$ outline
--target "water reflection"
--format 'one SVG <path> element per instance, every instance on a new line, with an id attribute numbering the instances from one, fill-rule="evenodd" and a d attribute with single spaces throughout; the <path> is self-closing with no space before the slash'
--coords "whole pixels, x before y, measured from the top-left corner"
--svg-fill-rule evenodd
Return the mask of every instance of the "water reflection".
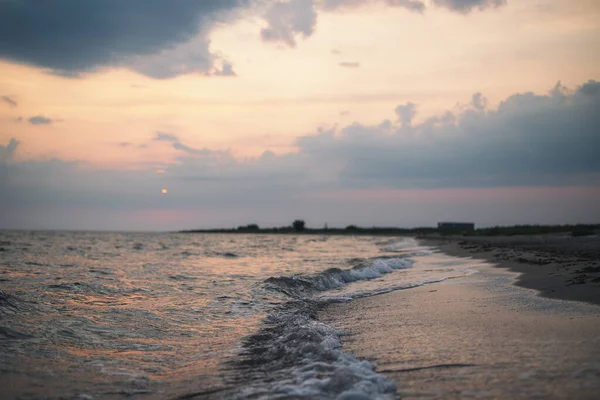
<path id="1" fill-rule="evenodd" d="M 4 250 L 0 255 L 0 286 L 8 295 L 14 311 L 4 303 L 0 305 L 0 386 L 7 397 L 26 396 L 37 398 L 81 395 L 105 397 L 142 394 L 159 399 L 184 389 L 222 385 L 227 372 L 220 369 L 223 361 L 237 354 L 240 338 L 254 331 L 272 305 L 284 300 L 271 293 L 261 292 L 259 284 L 269 277 L 293 274 L 313 274 L 332 267 L 345 268 L 356 259 L 365 259 L 382 255 L 380 240 L 376 238 L 250 235 L 246 236 L 125 233 L 1 232 L 0 239 Z"/>

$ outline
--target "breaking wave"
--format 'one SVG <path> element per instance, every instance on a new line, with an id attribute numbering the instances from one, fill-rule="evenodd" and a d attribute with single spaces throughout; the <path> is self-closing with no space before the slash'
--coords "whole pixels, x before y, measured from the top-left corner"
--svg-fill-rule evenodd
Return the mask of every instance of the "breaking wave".
<path id="1" fill-rule="evenodd" d="M 341 337 L 345 334 L 317 320 L 317 311 L 329 303 L 350 301 L 354 298 L 364 297 L 422 285 L 428 282 L 388 288 L 372 292 L 356 292 L 352 297 L 318 297 L 320 293 L 340 288 L 352 282 L 375 279 L 398 270 L 411 268 L 415 260 L 403 257 L 383 257 L 361 262 L 349 269 L 332 268 L 317 274 L 273 277 L 266 279 L 262 285 L 264 289 L 284 295 L 288 298 L 287 302 L 279 306 L 263 321 L 264 327 L 257 333 L 245 339 L 243 354 L 232 363 L 240 372 L 236 386 L 243 387 L 227 397 L 239 399 L 271 399 L 294 398 L 380 399 L 384 400 L 396 398 L 396 385 L 394 381 L 376 372 L 376 366 L 341 350 Z"/>
<path id="2" fill-rule="evenodd" d="M 268 289 L 278 291 L 295 298 L 301 298 L 311 296 L 318 292 L 339 288 L 349 283 L 364 280 L 368 280 L 378 278 L 385 274 L 388 274 L 396 270 L 407 269 L 413 265 L 414 261 L 408 258 L 394 258 L 379 258 L 363 263 L 357 265 L 350 269 L 331 268 L 318 274 L 311 276 L 289 276 L 273 277 L 266 280 L 264 285 Z"/>
<path id="3" fill-rule="evenodd" d="M 237 382 L 242 388 L 230 397 L 238 399 L 272 399 L 295 398 L 380 399 L 384 400 L 396 398 L 396 385 L 394 381 L 376 372 L 374 365 L 341 350 L 341 337 L 344 333 L 316 320 L 316 311 L 327 302 L 308 300 L 291 302 L 280 308 L 265 320 L 266 327 L 246 339 L 244 344 L 245 350 L 240 360 L 236 361 L 237 367 L 243 371 L 244 380 Z"/>

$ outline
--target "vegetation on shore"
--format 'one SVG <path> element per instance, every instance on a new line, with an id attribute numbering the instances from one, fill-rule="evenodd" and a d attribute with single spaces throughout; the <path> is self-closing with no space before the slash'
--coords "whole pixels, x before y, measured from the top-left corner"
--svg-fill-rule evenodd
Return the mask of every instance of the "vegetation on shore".
<path id="1" fill-rule="evenodd" d="M 384 235 L 399 236 L 404 235 L 408 236 L 441 235 L 486 236 L 500 236 L 533 235 L 557 233 L 565 233 L 574 237 L 595 235 L 600 233 L 600 224 L 552 225 L 526 225 L 500 226 L 485 228 L 481 228 L 470 231 L 445 230 L 432 227 L 401 228 L 397 227 L 361 227 L 354 225 L 349 225 L 344 228 L 330 228 L 326 226 L 322 228 L 308 228 L 303 220 L 296 220 L 289 226 L 262 228 L 255 223 L 230 229 L 200 229 L 180 231 L 182 233 L 221 233 L 225 234 L 246 233 L 273 234 L 291 234 L 295 233 L 329 235 Z"/>
<path id="2" fill-rule="evenodd" d="M 464 236 L 504 236 L 527 235 L 534 235 L 558 233 L 564 233 L 569 234 L 574 237 L 594 235 L 600 233 L 600 224 L 578 224 L 574 225 L 520 225 L 499 227 L 483 228 L 478 229 L 473 232 L 467 233 Z"/>

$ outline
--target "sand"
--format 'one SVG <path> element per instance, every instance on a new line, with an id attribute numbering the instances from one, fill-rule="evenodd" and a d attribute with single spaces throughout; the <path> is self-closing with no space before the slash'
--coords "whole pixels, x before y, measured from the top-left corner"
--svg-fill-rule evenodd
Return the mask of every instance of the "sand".
<path id="1" fill-rule="evenodd" d="M 589 254 L 571 250 L 550 250 L 527 245 L 527 239 L 516 245 L 497 239 L 486 241 L 478 238 L 475 242 L 454 239 L 438 242 L 447 254 L 466 255 L 501 262 L 501 266 L 509 269 L 486 266 L 479 268 L 479 273 L 445 282 L 329 306 L 318 316 L 321 320 L 347 332 L 343 345 L 345 350 L 375 363 L 378 371 L 396 380 L 401 398 L 562 398 L 595 399 L 600 391 L 600 307 L 591 303 L 598 304 L 597 272 L 581 272 L 597 267 L 592 248 Z M 558 298 L 540 297 L 540 293 Z M 563 300 L 567 298 L 586 302 Z M 496 247 L 494 240 L 502 243 Z"/>
<path id="2" fill-rule="evenodd" d="M 485 260 L 498 266 L 520 274 L 516 284 L 523 287 L 538 290 L 542 296 L 560 299 L 582 301 L 600 305 L 600 237 L 588 237 L 574 238 L 558 235 L 541 235 L 537 236 L 425 238 L 420 240 L 423 244 L 436 246 L 446 254 L 461 257 L 472 257 Z"/>

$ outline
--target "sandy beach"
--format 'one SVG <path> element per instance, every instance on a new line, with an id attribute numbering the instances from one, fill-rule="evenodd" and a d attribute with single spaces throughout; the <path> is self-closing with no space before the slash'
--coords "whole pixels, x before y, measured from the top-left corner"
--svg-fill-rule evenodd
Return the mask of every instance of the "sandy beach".
<path id="1" fill-rule="evenodd" d="M 452 238 L 424 241 L 423 244 L 434 245 L 448 255 L 482 259 L 494 264 L 480 266 L 477 273 L 440 283 L 329 306 L 318 316 L 321 320 L 347 333 L 343 341 L 344 350 L 375 363 L 378 371 L 397 381 L 398 394 L 403 398 L 596 398 L 600 387 L 600 319 L 597 246 L 598 238 L 575 240 L 560 238 L 476 238 L 468 240 Z"/>
<path id="2" fill-rule="evenodd" d="M 419 239 L 422 244 L 435 246 L 448 255 L 460 257 L 471 257 L 485 260 L 498 266 L 519 274 L 516 284 L 523 287 L 538 290 L 543 297 L 589 302 L 600 305 L 600 237 L 582 237 L 576 238 L 560 235 L 537 235 L 539 236 L 481 237 L 445 237 Z"/>

